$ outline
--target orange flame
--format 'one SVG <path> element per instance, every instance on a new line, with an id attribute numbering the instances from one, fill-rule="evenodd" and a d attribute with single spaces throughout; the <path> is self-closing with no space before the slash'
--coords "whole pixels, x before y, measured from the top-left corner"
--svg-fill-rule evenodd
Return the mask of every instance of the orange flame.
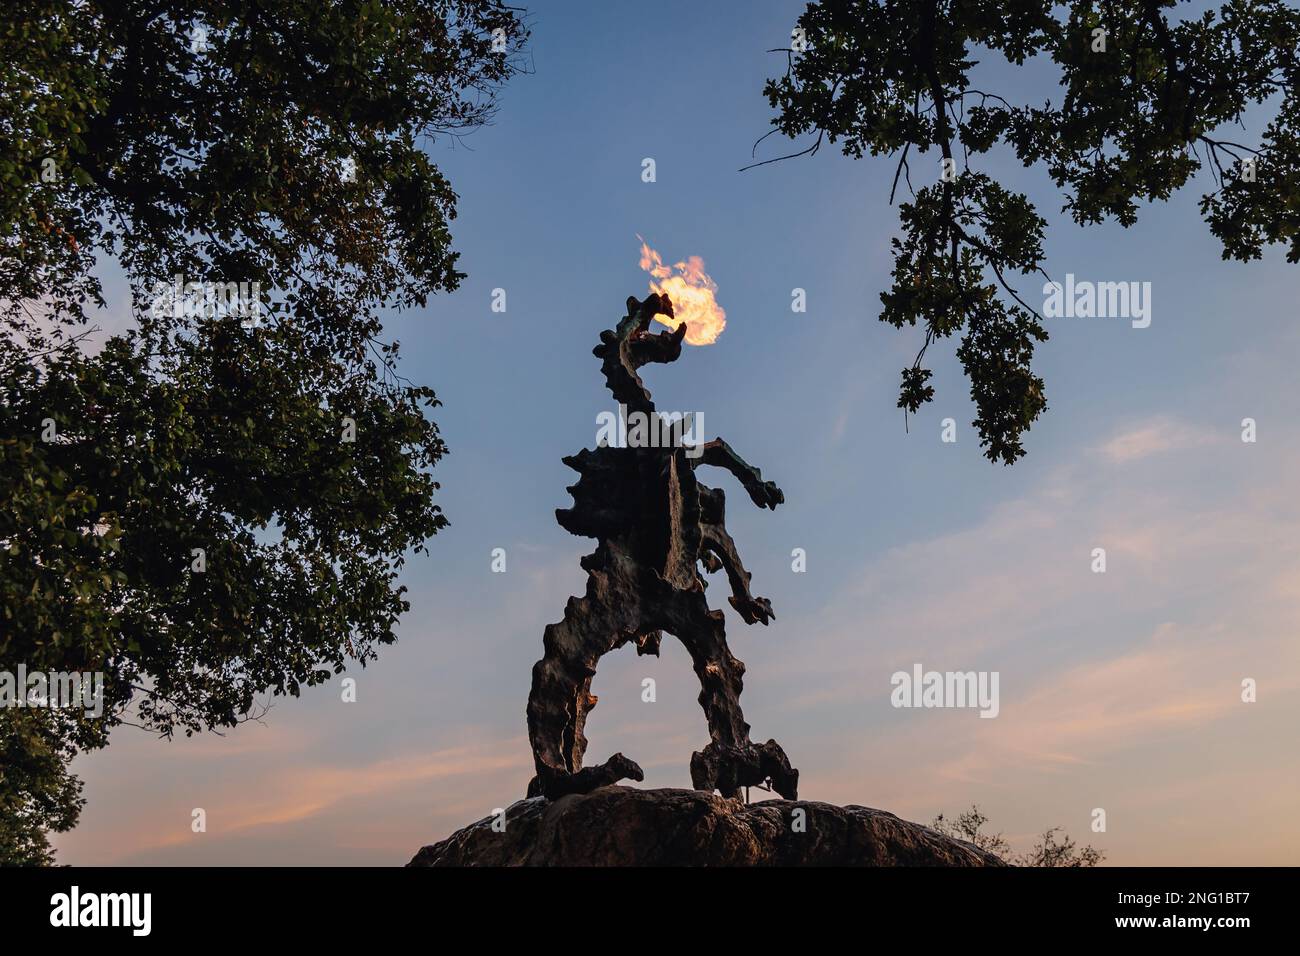
<path id="1" fill-rule="evenodd" d="M 651 275 L 649 286 L 651 292 L 668 295 L 673 305 L 675 317 L 656 313 L 654 320 L 674 330 L 685 321 L 687 325 L 685 343 L 700 346 L 714 343 L 726 327 L 726 313 L 714 298 L 718 287 L 704 270 L 704 262 L 700 256 L 691 256 L 685 261 L 668 266 L 663 263 L 661 256 L 638 235 L 641 245 L 640 267 Z"/>

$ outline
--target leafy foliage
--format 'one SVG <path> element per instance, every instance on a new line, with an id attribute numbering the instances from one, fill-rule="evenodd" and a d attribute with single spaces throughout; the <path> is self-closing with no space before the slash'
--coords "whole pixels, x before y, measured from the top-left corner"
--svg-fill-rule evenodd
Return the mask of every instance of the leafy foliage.
<path id="1" fill-rule="evenodd" d="M 32 1 L 0 27 L 0 669 L 106 673 L 104 716 L 3 716 L 0 835 L 71 827 L 80 802 L 65 760 L 125 720 L 163 735 L 232 726 L 255 712 L 259 695 L 290 695 L 373 658 L 409 605 L 395 580 L 405 558 L 445 525 L 430 470 L 447 450 L 429 413 L 438 403 L 433 391 L 399 376 L 397 344 L 381 342 L 381 309 L 415 307 L 461 280 L 449 235 L 457 196 L 422 147 L 431 137 L 459 135 L 490 120 L 499 85 L 517 72 L 526 27 L 500 0 L 230 0 Z M 242 283 L 261 292 L 261 318 L 210 306 L 197 313 L 156 304 L 176 275 L 184 282 Z M 133 326 L 90 354 L 82 346 L 95 309 L 106 304 L 97 263 L 116 260 L 131 286 Z M 21 861 L 42 860 L 42 840 L 23 836 Z"/>
<path id="2" fill-rule="evenodd" d="M 1089 845 L 1080 849 L 1069 835 L 1057 838 L 1061 828 L 1053 828 L 1044 832 L 1027 853 L 1015 853 L 1001 833 L 989 834 L 982 829 L 989 820 L 976 805 L 970 808 L 951 820 L 940 813 L 931 823 L 932 828 L 946 835 L 969 842 L 1016 866 L 1037 867 L 1094 867 L 1104 860 L 1104 853 Z"/>
<path id="3" fill-rule="evenodd" d="M 69 719 L 58 711 L 0 708 L 0 866 L 52 864 L 53 858 L 46 833 L 69 830 L 75 823 L 82 805 L 81 782 L 68 771 L 67 764 L 75 752 L 72 742 L 76 732 Z"/>
<path id="4" fill-rule="evenodd" d="M 794 155 L 815 154 L 825 140 L 856 159 L 868 154 L 898 157 L 891 201 L 902 177 L 912 197 L 899 208 L 904 237 L 894 240 L 893 288 L 882 294 L 882 322 L 924 327 L 924 342 L 913 366 L 904 370 L 899 406 L 911 412 L 934 397 L 923 355 L 934 340 L 962 333 L 958 356 L 971 382 L 981 441 L 989 460 L 1011 464 L 1024 454 L 1023 435 L 1046 407 L 1043 383 L 1031 370 L 1035 344 L 1048 338 L 1040 315 L 1010 285 L 1016 275 L 1043 274 L 1043 222 L 1028 199 L 972 168 L 972 162 L 1001 144 L 1026 167 L 1041 166 L 1064 193 L 1064 207 L 1077 223 L 1136 223 L 1139 203 L 1165 200 L 1205 166 L 1218 187 L 1201 199 L 1202 211 L 1226 258 L 1256 259 L 1270 243 L 1286 245 L 1289 262 L 1300 259 L 1300 11 L 1282 0 L 1232 0 L 1197 17 L 1177 17 L 1180 0 L 1056 4 L 1038 0 L 817 0 L 799 18 L 800 41 L 789 52 L 789 70 L 765 85 L 776 131 L 792 138 L 816 133 L 814 143 Z M 1058 102 L 1018 104 L 972 85 L 978 57 L 997 57 L 1014 66 L 1049 61 L 1059 76 Z M 911 161 L 929 151 L 951 161 L 955 176 L 912 191 Z M 1277 109 L 1252 148 L 1222 137 L 1221 127 L 1270 108 Z M 1245 160 L 1254 160 L 1254 179 L 1240 174 Z"/>

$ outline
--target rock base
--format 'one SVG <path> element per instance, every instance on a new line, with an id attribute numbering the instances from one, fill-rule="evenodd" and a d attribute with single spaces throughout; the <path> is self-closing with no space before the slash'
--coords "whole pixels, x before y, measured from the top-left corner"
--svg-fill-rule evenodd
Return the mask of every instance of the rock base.
<path id="1" fill-rule="evenodd" d="M 770 800 L 746 805 L 705 791 L 607 786 L 586 794 L 572 794 L 552 801 L 540 796 L 522 800 L 506 809 L 504 833 L 498 818 L 487 817 L 419 851 L 408 866 L 1002 866 L 1007 864 L 991 853 L 881 810 L 804 801 Z"/>

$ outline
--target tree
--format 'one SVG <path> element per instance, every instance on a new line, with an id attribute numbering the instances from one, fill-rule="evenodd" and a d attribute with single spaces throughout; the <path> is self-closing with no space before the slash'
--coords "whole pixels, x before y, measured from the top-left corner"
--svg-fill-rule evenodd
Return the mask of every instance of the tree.
<path id="1" fill-rule="evenodd" d="M 74 722 L 58 711 L 32 709 L 0 708 L 0 866 L 27 865 L 48 865 L 54 861 L 46 833 L 66 831 L 74 825 L 83 803 L 81 782 L 68 771 L 68 763 L 75 752 L 73 741 L 76 731 Z"/>
<path id="2" fill-rule="evenodd" d="M 1065 208 L 1081 226 L 1113 218 L 1126 227 L 1136 223 L 1139 203 L 1166 199 L 1207 166 L 1216 186 L 1199 205 L 1226 258 L 1253 260 L 1270 244 L 1284 244 L 1290 263 L 1300 259 L 1300 11 L 1281 0 L 1231 0 L 1197 17 L 1175 18 L 1179 0 L 1078 2 L 951 0 L 822 0 L 808 4 L 793 35 L 786 74 L 765 84 L 776 131 L 793 138 L 816 134 L 812 143 L 792 156 L 815 154 L 826 141 L 858 159 L 865 153 L 897 157 L 890 202 L 903 181 L 912 199 L 899 206 L 903 237 L 894 239 L 893 287 L 882 295 L 880 319 L 897 327 L 922 325 L 924 338 L 915 362 L 904 370 L 898 405 L 913 414 L 935 394 L 923 357 L 932 342 L 961 333 L 957 355 L 969 379 L 982 446 L 989 460 L 1011 464 L 1024 454 L 1023 435 L 1046 407 L 1043 381 L 1031 369 L 1035 346 L 1048 338 L 1039 313 L 1011 284 L 1016 274 L 1046 276 L 1042 243 L 1046 224 L 1028 198 L 971 165 L 995 147 L 1011 150 L 1025 167 L 1041 166 L 1064 192 Z M 1019 68 L 1032 60 L 1050 64 L 1059 77 L 1060 99 L 1020 105 L 973 84 L 972 73 L 981 58 L 993 56 Z M 1221 128 L 1243 122 L 1249 109 L 1251 120 L 1265 120 L 1252 147 Z M 913 162 L 926 153 L 932 159 L 916 172 L 925 184 L 913 189 Z"/>
<path id="3" fill-rule="evenodd" d="M 948 836 L 967 841 L 1014 865 L 1030 867 L 1094 867 L 1104 859 L 1104 853 L 1089 845 L 1079 850 L 1074 840 L 1067 835 L 1058 840 L 1057 834 L 1061 832 L 1060 828 L 1052 828 L 1043 833 L 1029 852 L 1020 854 L 1014 852 L 1001 833 L 991 834 L 984 832 L 983 827 L 989 820 L 975 804 L 970 809 L 960 814 L 954 819 L 947 819 L 941 812 L 931 823 L 932 828 Z"/>
<path id="4" fill-rule="evenodd" d="M 1104 853 L 1089 845 L 1079 849 L 1073 839 L 1068 836 L 1058 839 L 1056 835 L 1061 832 L 1059 828 L 1053 828 L 1044 832 L 1029 852 L 1018 857 L 1015 861 L 1019 866 L 1046 867 L 1094 867 L 1104 859 Z"/>
<path id="5" fill-rule="evenodd" d="M 436 136 L 457 136 L 490 120 L 500 85 L 517 71 L 527 30 L 515 11 L 496 0 L 186 0 L 32 0 L 0 29 L 0 607 L 0 670 L 104 673 L 103 712 L 4 718 L 0 835 L 72 826 L 80 802 L 65 765 L 72 752 L 105 744 L 110 728 L 127 721 L 162 735 L 233 726 L 253 714 L 262 696 L 291 694 L 374 658 L 409 605 L 395 581 L 405 558 L 445 525 L 430 470 L 447 450 L 429 413 L 438 404 L 433 391 L 398 375 L 398 344 L 382 341 L 381 309 L 415 307 L 461 281 L 449 233 L 457 196 L 421 146 Z M 116 261 L 131 287 L 133 327 L 92 353 L 80 347 L 104 295 L 99 261 Z M 27 835 L 20 859 L 41 860 L 44 837 Z"/>
<path id="6" fill-rule="evenodd" d="M 932 828 L 946 835 L 966 841 L 1003 859 L 1008 859 L 1011 854 L 1010 846 L 1000 833 L 991 835 L 984 832 L 982 828 L 989 821 L 976 805 L 972 805 L 971 809 L 960 814 L 955 819 L 949 820 L 941 813 L 935 817 L 931 824 Z"/>

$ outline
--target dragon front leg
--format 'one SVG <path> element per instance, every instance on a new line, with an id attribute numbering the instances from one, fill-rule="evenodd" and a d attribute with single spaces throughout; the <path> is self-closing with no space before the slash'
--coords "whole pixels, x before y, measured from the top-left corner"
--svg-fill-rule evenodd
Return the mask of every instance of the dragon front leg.
<path id="1" fill-rule="evenodd" d="M 747 624 L 761 623 L 765 625 L 776 616 L 768 599 L 751 595 L 749 584 L 752 576 L 745 568 L 733 540 L 725 528 L 725 498 L 722 491 L 700 485 L 701 506 L 701 557 L 708 570 L 725 569 L 732 592 L 729 602 Z"/>
<path id="2" fill-rule="evenodd" d="M 722 438 L 717 438 L 704 444 L 702 452 L 697 462 L 725 469 L 739 480 L 751 499 L 756 505 L 774 510 L 777 505 L 784 502 L 784 494 L 774 482 L 763 480 L 760 470 L 746 462 Z"/>

